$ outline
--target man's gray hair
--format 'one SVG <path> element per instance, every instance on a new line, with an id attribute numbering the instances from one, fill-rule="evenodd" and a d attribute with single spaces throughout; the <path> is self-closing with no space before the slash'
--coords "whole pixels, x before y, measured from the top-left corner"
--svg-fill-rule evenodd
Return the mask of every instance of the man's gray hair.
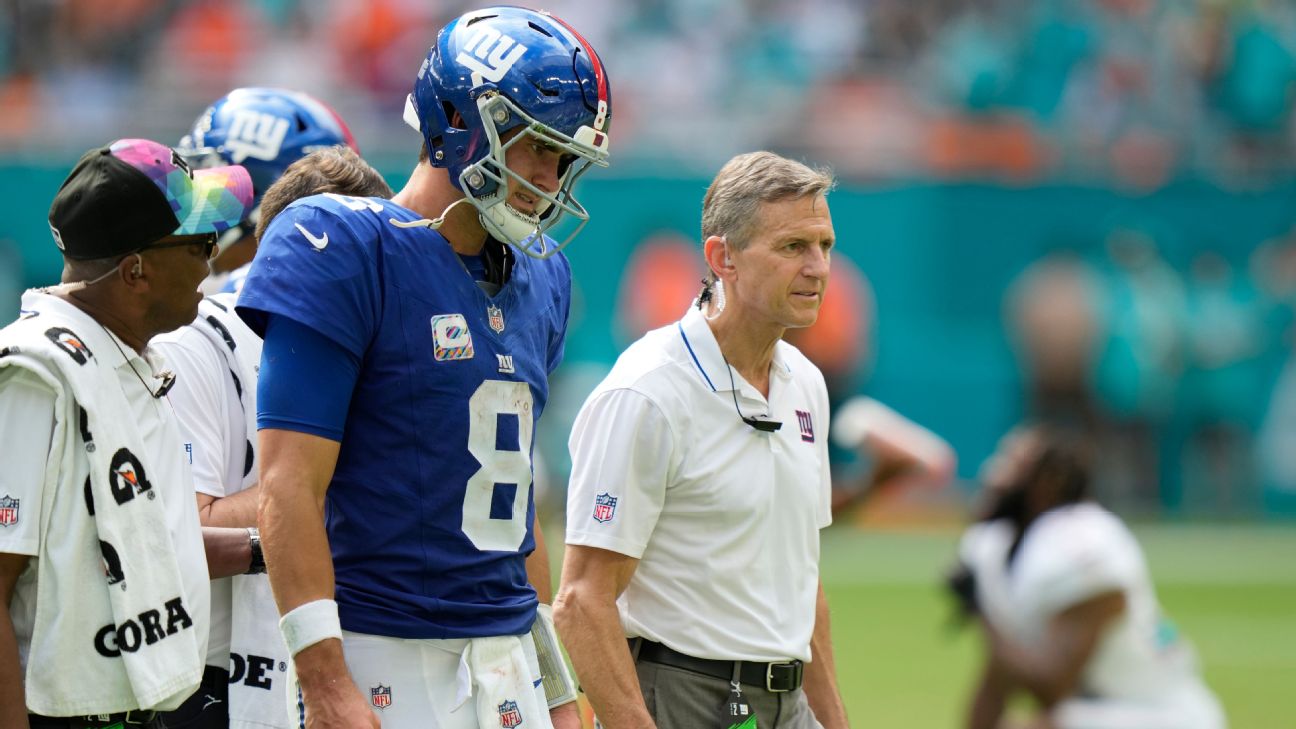
<path id="1" fill-rule="evenodd" d="M 723 236 L 735 250 L 744 249 L 753 237 L 760 222 L 760 204 L 827 194 L 835 185 L 835 179 L 828 168 L 811 168 L 804 164 L 767 151 L 759 151 L 736 156 L 723 166 L 710 185 L 704 198 L 701 229 L 703 240 L 712 236 Z"/>

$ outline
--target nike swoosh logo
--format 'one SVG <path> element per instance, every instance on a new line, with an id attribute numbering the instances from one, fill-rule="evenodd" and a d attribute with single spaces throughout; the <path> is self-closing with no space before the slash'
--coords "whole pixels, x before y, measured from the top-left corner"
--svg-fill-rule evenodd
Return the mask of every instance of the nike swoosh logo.
<path id="1" fill-rule="evenodd" d="M 304 228 L 299 222 L 294 225 L 317 251 L 322 251 L 329 243 L 327 231 L 321 236 L 317 237 Z"/>

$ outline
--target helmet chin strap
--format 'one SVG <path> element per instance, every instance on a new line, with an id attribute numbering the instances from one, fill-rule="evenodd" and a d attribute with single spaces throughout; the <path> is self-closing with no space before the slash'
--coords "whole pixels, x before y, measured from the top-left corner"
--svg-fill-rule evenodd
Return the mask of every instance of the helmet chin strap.
<path id="1" fill-rule="evenodd" d="M 527 233 L 515 236 L 524 241 L 533 234 L 536 228 L 535 223 L 529 220 L 522 214 L 514 210 L 503 201 L 488 208 L 486 213 L 479 213 L 480 222 L 490 235 L 506 242 L 510 240 L 509 233 L 520 233 L 524 225 L 527 229 Z M 400 228 L 427 227 L 438 231 L 444 224 L 452 209 L 458 205 L 472 202 L 465 196 L 453 202 L 443 210 L 440 216 L 434 219 L 425 218 L 413 221 L 402 221 L 389 217 L 389 223 Z"/>
<path id="2" fill-rule="evenodd" d="M 522 247 L 524 242 L 533 237 L 537 231 L 539 222 L 538 217 L 527 215 L 502 201 L 488 207 L 480 213 L 483 225 L 493 236 L 516 247 Z"/>
<path id="3" fill-rule="evenodd" d="M 437 231 L 443 225 L 451 210 L 457 206 L 470 201 L 465 197 L 453 202 L 444 209 L 440 216 L 434 219 L 429 219 L 425 218 L 413 221 L 400 221 L 394 218 L 389 218 L 389 223 L 400 228 L 408 228 L 427 227 Z"/>

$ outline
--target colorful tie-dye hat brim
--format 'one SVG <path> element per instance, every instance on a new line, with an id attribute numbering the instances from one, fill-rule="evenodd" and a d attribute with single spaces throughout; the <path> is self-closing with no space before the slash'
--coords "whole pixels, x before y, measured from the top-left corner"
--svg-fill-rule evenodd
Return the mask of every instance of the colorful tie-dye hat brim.
<path id="1" fill-rule="evenodd" d="M 49 222 L 56 243 L 67 259 L 81 260 L 104 258 L 131 253 L 169 235 L 218 234 L 239 224 L 252 210 L 253 189 L 249 174 L 240 166 L 230 166 L 194 171 L 174 150 L 156 142 L 140 139 L 124 139 L 86 153 L 65 180 L 50 207 Z"/>
<path id="2" fill-rule="evenodd" d="M 180 225 L 170 234 L 179 235 L 221 233 L 237 225 L 249 214 L 252 205 L 253 187 L 249 174 L 241 165 L 194 170 L 172 149 L 148 140 L 125 139 L 109 145 L 112 155 L 128 163 L 148 176 L 165 195 Z"/>

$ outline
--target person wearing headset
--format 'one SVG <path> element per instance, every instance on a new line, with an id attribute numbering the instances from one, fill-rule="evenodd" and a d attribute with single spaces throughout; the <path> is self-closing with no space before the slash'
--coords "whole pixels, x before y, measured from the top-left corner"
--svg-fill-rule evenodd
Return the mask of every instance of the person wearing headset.
<path id="1" fill-rule="evenodd" d="M 600 723 L 608 729 L 655 727 L 671 729 L 742 726 L 838 729 L 847 725 L 835 678 L 827 602 L 818 578 L 819 530 L 831 523 L 831 488 L 827 450 L 828 394 L 821 371 L 782 337 L 786 329 L 813 325 L 823 300 L 835 236 L 826 197 L 834 182 L 830 174 L 764 151 L 736 156 L 721 169 L 705 194 L 702 217 L 703 254 L 710 272 L 700 297 L 680 321 L 649 333 L 628 348 L 584 404 L 570 435 L 572 469 L 567 508 L 567 549 L 555 611 L 556 623 Z"/>
<path id="2" fill-rule="evenodd" d="M 250 567 L 253 544 L 244 530 L 203 530 L 193 504 L 191 476 L 174 413 L 164 396 L 175 381 L 148 343 L 155 336 L 193 321 L 218 234 L 239 223 L 250 207 L 253 189 L 247 172 L 237 165 L 194 172 L 173 150 L 150 140 L 122 139 L 84 155 L 59 190 L 49 211 L 49 225 L 64 261 L 63 284 L 24 293 L 20 318 L 0 331 L 0 535 L 0 725 L 83 729 L 128 725 L 161 727 L 157 712 L 174 708 L 194 691 L 202 675 L 208 635 L 209 575 L 231 575 Z"/>

